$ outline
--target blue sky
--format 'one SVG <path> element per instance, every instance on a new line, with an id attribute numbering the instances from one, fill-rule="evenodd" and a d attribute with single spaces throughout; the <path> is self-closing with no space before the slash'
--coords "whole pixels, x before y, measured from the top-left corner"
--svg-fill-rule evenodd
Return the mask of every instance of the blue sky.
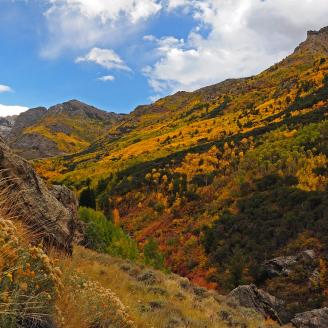
<path id="1" fill-rule="evenodd" d="M 239 77 L 255 74 L 286 56 L 306 37 L 306 30 L 318 29 L 328 24 L 328 2 L 324 0 L 309 0 L 302 2 L 294 0 L 107 0 L 0 0 L 0 116 L 14 114 L 28 107 L 49 106 L 71 99 L 78 99 L 102 109 L 128 113 L 138 105 L 148 103 L 179 90 L 192 90 L 233 77 Z"/>

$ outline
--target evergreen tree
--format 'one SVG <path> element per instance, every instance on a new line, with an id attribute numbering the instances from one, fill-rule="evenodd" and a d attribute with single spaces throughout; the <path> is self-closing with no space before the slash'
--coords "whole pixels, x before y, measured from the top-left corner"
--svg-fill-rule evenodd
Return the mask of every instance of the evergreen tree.
<path id="1" fill-rule="evenodd" d="M 80 206 L 96 209 L 96 199 L 94 190 L 89 187 L 88 187 L 82 191 L 79 198 L 79 202 Z"/>

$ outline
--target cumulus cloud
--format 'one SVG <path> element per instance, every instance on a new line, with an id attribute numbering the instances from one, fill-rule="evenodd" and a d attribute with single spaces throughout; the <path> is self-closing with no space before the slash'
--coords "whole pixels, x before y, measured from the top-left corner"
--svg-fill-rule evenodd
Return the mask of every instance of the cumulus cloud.
<path id="1" fill-rule="evenodd" d="M 191 90 L 229 78 L 252 75 L 259 72 L 288 55 L 306 36 L 306 30 L 313 29 L 319 29 L 327 24 L 328 1 L 324 0 L 309 0 L 303 1 L 293 0 L 171 0 L 167 3 L 170 9 L 183 6 L 189 10 L 198 24 L 190 32 L 186 40 L 178 40 L 173 37 L 159 39 L 146 37 L 147 41 L 154 42 L 158 59 L 153 65 L 145 67 L 144 74 L 148 77 L 150 85 L 156 93 L 163 94 L 180 90 Z"/>
<path id="2" fill-rule="evenodd" d="M 4 85 L 0 84 L 0 93 L 12 92 L 13 91 L 12 88 L 6 85 Z"/>
<path id="3" fill-rule="evenodd" d="M 191 2 L 190 0 L 168 0 L 167 5 L 168 10 L 172 10 L 178 8 L 178 7 L 182 7 L 189 6 Z"/>
<path id="4" fill-rule="evenodd" d="M 107 69 L 115 69 L 129 71 L 131 70 L 124 62 L 120 57 L 119 55 L 115 53 L 112 49 L 110 49 L 92 48 L 89 53 L 84 56 L 78 57 L 76 60 L 77 63 L 86 62 L 92 62 L 101 66 Z"/>
<path id="5" fill-rule="evenodd" d="M 15 115 L 17 115 L 29 109 L 27 108 L 29 107 L 19 106 L 12 106 L 4 105 L 0 104 L 0 117 L 10 116 Z"/>
<path id="6" fill-rule="evenodd" d="M 114 81 L 115 79 L 115 77 L 111 75 L 105 75 L 107 76 L 103 76 L 99 78 L 98 79 L 98 80 L 106 82 L 109 81 Z"/>
<path id="7" fill-rule="evenodd" d="M 52 58 L 58 56 L 65 50 L 84 49 L 92 47 L 98 44 L 114 44 L 122 41 L 130 35 L 136 33 L 140 27 L 140 24 L 159 12 L 163 8 L 159 0 L 88 0 L 47 0 L 48 4 L 48 9 L 44 14 L 47 22 L 48 30 L 50 35 L 47 43 L 41 51 L 41 55 L 48 58 Z"/>

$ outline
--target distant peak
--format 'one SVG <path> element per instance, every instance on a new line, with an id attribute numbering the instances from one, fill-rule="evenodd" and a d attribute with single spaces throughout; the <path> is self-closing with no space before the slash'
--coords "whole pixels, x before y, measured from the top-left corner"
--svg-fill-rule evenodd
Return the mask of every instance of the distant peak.
<path id="1" fill-rule="evenodd" d="M 75 99 L 72 99 L 65 102 L 56 105 L 49 108 L 48 111 L 49 115 L 65 114 L 71 116 L 82 116 L 87 117 L 92 119 L 101 120 L 115 119 L 120 118 L 120 114 L 111 113 L 97 108 L 93 106 L 87 104 Z"/>
<path id="2" fill-rule="evenodd" d="M 79 104 L 88 105 L 76 99 L 72 99 L 70 100 L 69 100 L 63 103 L 64 104 Z"/>

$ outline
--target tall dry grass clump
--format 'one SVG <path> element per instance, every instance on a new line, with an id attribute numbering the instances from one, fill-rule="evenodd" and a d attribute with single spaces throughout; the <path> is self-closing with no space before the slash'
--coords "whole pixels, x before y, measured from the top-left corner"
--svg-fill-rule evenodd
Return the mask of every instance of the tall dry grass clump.
<path id="1" fill-rule="evenodd" d="M 136 327 L 129 315 L 127 309 L 116 295 L 109 289 L 104 287 L 99 283 L 88 278 L 84 275 L 79 274 L 75 271 L 65 270 L 63 281 L 64 287 L 62 291 L 61 297 L 57 299 L 57 306 L 62 316 L 62 320 L 64 328 L 134 328 Z"/>

